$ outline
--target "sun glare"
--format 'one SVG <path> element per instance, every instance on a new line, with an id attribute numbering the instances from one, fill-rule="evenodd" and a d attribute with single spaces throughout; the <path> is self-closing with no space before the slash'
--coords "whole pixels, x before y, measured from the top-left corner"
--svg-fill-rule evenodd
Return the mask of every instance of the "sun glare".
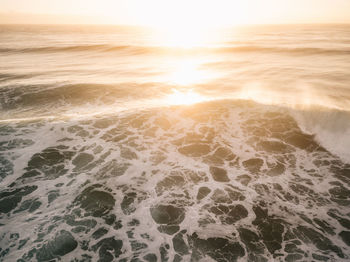
<path id="1" fill-rule="evenodd" d="M 194 60 L 180 60 L 175 63 L 171 73 L 170 74 L 168 78 L 168 81 L 172 84 L 180 85 L 183 86 L 200 83 L 207 79 L 208 79 L 209 75 L 202 71 L 198 68 L 200 64 L 198 64 L 198 62 Z"/>
<path id="2" fill-rule="evenodd" d="M 180 22 L 175 24 L 168 24 L 162 28 L 158 28 L 157 32 L 158 36 L 157 42 L 164 46 L 186 48 L 203 47 L 208 45 L 211 40 L 215 38 L 214 35 L 215 31 L 201 27 L 202 26 L 187 24 L 187 25 Z"/>
<path id="3" fill-rule="evenodd" d="M 206 101 L 207 100 L 209 100 L 207 98 L 197 93 L 196 93 L 192 90 L 185 91 L 181 91 L 174 89 L 173 89 L 171 94 L 167 95 L 165 99 L 168 105 L 188 105 Z"/>

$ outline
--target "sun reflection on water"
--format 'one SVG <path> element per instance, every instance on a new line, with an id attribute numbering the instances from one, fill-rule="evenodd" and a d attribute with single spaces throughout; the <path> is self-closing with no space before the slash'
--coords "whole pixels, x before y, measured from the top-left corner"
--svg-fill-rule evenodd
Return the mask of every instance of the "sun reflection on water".
<path id="1" fill-rule="evenodd" d="M 167 95 L 165 98 L 166 103 L 170 105 L 189 105 L 201 102 L 207 101 L 210 99 L 197 93 L 192 90 L 185 91 L 181 91 L 174 89 L 173 89 L 171 94 Z"/>
<path id="2" fill-rule="evenodd" d="M 189 85 L 198 83 L 202 82 L 210 77 L 208 73 L 209 72 L 203 72 L 205 71 L 199 69 L 200 64 L 198 61 L 192 60 L 181 60 L 174 63 L 173 66 L 172 70 L 169 75 L 169 79 L 168 79 L 170 83 L 178 85 Z"/>

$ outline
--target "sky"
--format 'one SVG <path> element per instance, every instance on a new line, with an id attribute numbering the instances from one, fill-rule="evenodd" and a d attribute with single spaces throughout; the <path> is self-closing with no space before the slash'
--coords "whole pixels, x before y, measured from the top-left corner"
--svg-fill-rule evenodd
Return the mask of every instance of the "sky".
<path id="1" fill-rule="evenodd" d="M 195 26 L 211 27 L 220 26 L 230 26 L 240 24 L 274 24 L 303 23 L 350 23 L 350 0 L 0 0 L 0 23 L 17 23 L 26 24 L 39 23 L 54 24 L 58 23 L 121 24 L 152 26 L 170 26 L 180 23 Z"/>

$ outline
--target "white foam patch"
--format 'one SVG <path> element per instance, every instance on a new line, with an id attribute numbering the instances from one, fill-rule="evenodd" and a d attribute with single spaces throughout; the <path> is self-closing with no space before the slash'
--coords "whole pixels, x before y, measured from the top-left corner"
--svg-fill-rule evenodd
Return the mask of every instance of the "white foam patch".
<path id="1" fill-rule="evenodd" d="M 123 241 L 123 253 L 120 258 L 130 258 L 138 252 L 143 255 L 152 252 L 160 259 L 159 247 L 166 243 L 171 247 L 168 251 L 169 261 L 173 260 L 176 254 L 173 248 L 172 236 L 158 231 L 159 226 L 152 217 L 150 208 L 161 204 L 181 207 L 185 212 L 185 219 L 179 224 L 180 230 L 186 230 L 185 238 L 195 233 L 201 238 L 223 237 L 242 244 L 239 238 L 238 228 L 243 227 L 260 234 L 253 222 L 257 217 L 253 209 L 261 201 L 267 202 L 270 219 L 283 219 L 285 228 L 289 225 L 291 230 L 299 225 L 313 226 L 306 223 L 298 214 L 303 214 L 310 219 L 319 218 L 329 222 L 335 229 L 336 234 L 326 236 L 346 253 L 350 250 L 336 236 L 342 229 L 335 220 L 329 217 L 326 210 L 340 206 L 330 200 L 329 190 L 334 187 L 329 183 L 336 181 L 326 165 L 317 165 L 315 161 L 339 160 L 326 152 L 308 152 L 280 141 L 287 148 L 285 152 L 270 153 L 258 148 L 259 143 L 266 140 L 278 142 L 280 138 L 271 137 L 269 123 L 281 128 L 278 124 L 284 124 L 285 110 L 271 106 L 261 106 L 246 102 L 223 101 L 188 107 L 176 107 L 159 110 L 135 112 L 106 117 L 65 121 L 48 121 L 38 125 L 26 123 L 14 125 L 16 136 L 36 141 L 33 145 L 23 148 L 16 148 L 10 152 L 17 156 L 12 159 L 15 166 L 14 175 L 10 175 L 3 181 L 6 186 L 21 177 L 31 156 L 49 147 L 64 145 L 75 154 L 72 159 L 63 163 L 68 173 L 53 180 L 38 180 L 31 178 L 26 179 L 24 184 L 39 186 L 36 191 L 22 200 L 39 198 L 42 204 L 35 213 L 22 212 L 1 218 L 1 223 L 6 224 L 6 231 L 11 232 L 15 229 L 21 232 L 21 238 L 30 237 L 28 244 L 21 250 L 11 250 L 8 259 L 16 259 L 28 253 L 32 247 L 38 245 L 34 241 L 39 233 L 47 232 L 54 216 L 62 217 L 61 221 L 55 222 L 55 229 L 43 237 L 43 242 L 48 241 L 61 229 L 71 231 L 73 227 L 64 222 L 64 216 L 74 214 L 73 210 L 80 207 L 72 202 L 86 187 L 95 184 L 103 184 L 102 191 L 109 191 L 116 201 L 112 212 L 123 225 L 122 229 L 114 229 L 100 218 L 94 218 L 97 223 L 96 227 L 87 232 L 71 233 L 79 243 L 91 239 L 90 247 L 107 237 L 114 237 Z M 248 211 L 248 215 L 233 224 L 225 224 L 222 219 L 225 215 L 215 215 L 211 209 L 219 204 L 232 206 L 240 204 Z M 179 150 L 188 144 L 208 144 L 211 150 L 198 156 L 187 155 Z M 207 159 L 220 147 L 228 148 L 236 157 L 232 160 L 224 160 L 214 163 Z M 228 183 L 216 181 L 210 173 L 210 166 L 217 166 L 227 171 Z M 249 171 L 242 162 L 259 157 L 263 162 L 258 171 Z M 93 159 L 78 169 L 73 162 L 80 153 L 92 154 Z M 135 193 L 136 197 L 129 206 L 135 211 L 125 212 L 121 207 L 124 197 L 129 193 Z M 266 174 L 274 163 L 283 163 L 286 169 L 275 177 Z M 91 250 L 85 251 L 78 249 L 75 254 L 69 254 L 62 259 L 69 259 L 87 254 L 98 260 L 98 253 Z M 100 227 L 106 227 L 109 231 L 103 238 L 92 240 L 91 234 Z M 211 191 L 204 199 L 196 200 L 199 187 L 208 187 Z M 59 196 L 49 205 L 46 195 L 53 190 L 59 191 Z M 108 167 L 126 164 L 126 170 L 117 175 Z M 131 240 L 147 244 L 147 248 L 143 248 L 136 252 L 132 247 Z M 232 191 L 241 193 L 245 200 L 225 198 Z M 164 180 L 173 176 L 182 177 L 184 182 L 164 183 Z M 302 249 L 308 252 L 317 252 L 317 247 L 302 245 Z M 238 178 L 245 175 L 251 179 L 245 184 Z M 265 248 L 264 255 L 270 260 L 275 259 Z M 140 225 L 129 225 L 133 219 L 137 219 Z M 224 200 L 214 196 L 215 192 L 220 192 Z M 0 240 L 0 244 L 7 244 L 8 238 Z M 282 133 L 292 131 L 282 126 Z M 201 261 L 212 261 L 207 255 Z M 84 217 L 76 220 L 90 219 L 93 217 Z M 273 188 L 278 184 L 282 189 Z M 247 259 L 247 255 L 239 260 Z M 144 237 L 145 232 L 150 238 Z M 277 252 L 288 254 L 281 250 Z M 189 258 L 190 254 L 182 257 Z"/>

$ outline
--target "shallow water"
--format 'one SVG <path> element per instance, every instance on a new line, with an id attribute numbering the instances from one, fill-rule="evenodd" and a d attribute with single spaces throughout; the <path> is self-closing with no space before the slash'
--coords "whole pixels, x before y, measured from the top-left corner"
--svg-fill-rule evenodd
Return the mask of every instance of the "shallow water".
<path id="1" fill-rule="evenodd" d="M 160 41 L 157 34 L 136 28 L 96 27 L 1 26 L 0 100 L 1 104 L 0 143 L 0 260 L 7 261 L 187 261 L 348 261 L 350 256 L 350 123 L 349 110 L 350 26 L 325 26 L 302 26 L 243 28 L 220 32 L 220 36 L 193 46 L 183 46 L 177 41 Z"/>

